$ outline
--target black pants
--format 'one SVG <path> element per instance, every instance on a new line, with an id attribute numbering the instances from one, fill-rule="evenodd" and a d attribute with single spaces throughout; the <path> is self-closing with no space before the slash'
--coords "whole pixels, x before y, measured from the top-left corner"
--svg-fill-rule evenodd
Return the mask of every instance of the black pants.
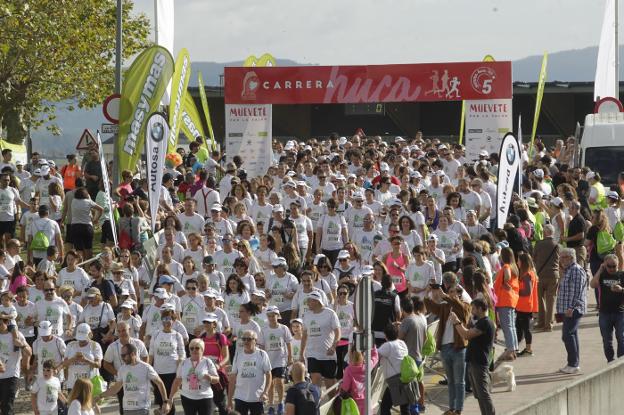
<path id="1" fill-rule="evenodd" d="M 184 412 L 185 415 L 212 415 L 213 411 L 213 405 L 212 398 L 209 398 L 197 400 L 188 398 L 181 396 L 181 401 Z"/>
<path id="2" fill-rule="evenodd" d="M 159 376 L 163 382 L 168 395 L 171 393 L 171 389 L 174 381 L 176 377 L 176 373 L 170 373 L 166 374 L 159 374 Z M 159 407 L 163 405 L 163 400 L 159 390 L 156 384 L 152 383 L 153 385 L 155 402 Z M 175 415 L 175 405 L 171 405 L 171 410 L 166 415 Z"/>
<path id="3" fill-rule="evenodd" d="M 343 372 L 345 365 L 345 357 L 348 352 L 348 344 L 344 344 L 346 345 L 338 346 L 336 349 L 337 361 L 337 370 L 336 379 L 340 379 L 339 380 L 343 378 Z"/>
<path id="4" fill-rule="evenodd" d="M 242 415 L 263 415 L 263 402 L 246 402 L 235 398 L 235 411 L 239 412 Z"/>
<path id="5" fill-rule="evenodd" d="M 528 345 L 532 344 L 532 334 L 530 328 L 530 323 L 532 319 L 532 313 L 522 312 L 516 311 L 516 327 L 518 344 L 524 339 L 526 340 L 526 344 Z"/>
<path id="6" fill-rule="evenodd" d="M 491 383 L 489 369 L 487 365 L 480 365 L 472 363 L 468 367 L 473 390 L 473 395 L 478 401 L 480 409 L 482 415 L 495 415 L 495 409 L 493 405 L 490 389 L 491 389 Z"/>
<path id="7" fill-rule="evenodd" d="M 391 394 L 389 388 L 386 387 L 382 399 L 380 407 L 379 415 L 391 415 L 391 410 L 393 406 Z M 409 404 L 400 405 L 400 415 L 409 415 Z"/>
<path id="8" fill-rule="evenodd" d="M 122 415 L 123 415 L 124 411 L 123 410 L 123 397 L 124 395 L 123 386 L 117 394 L 119 409 L 119 413 Z"/>
<path id="9" fill-rule="evenodd" d="M 10 377 L 12 378 L 0 379 L 0 415 L 13 415 L 14 411 L 13 406 L 18 384 L 18 377 Z"/>
<path id="10" fill-rule="evenodd" d="M 227 391 L 223 392 L 215 392 L 213 389 L 213 403 L 217 410 L 219 415 L 228 415 L 227 407 L 226 402 Z"/>

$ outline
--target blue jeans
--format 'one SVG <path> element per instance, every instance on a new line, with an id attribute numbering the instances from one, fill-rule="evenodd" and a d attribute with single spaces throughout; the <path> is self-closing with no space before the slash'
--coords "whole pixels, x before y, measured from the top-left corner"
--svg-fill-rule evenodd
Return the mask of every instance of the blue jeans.
<path id="1" fill-rule="evenodd" d="M 579 323 L 582 316 L 577 310 L 573 310 L 573 317 L 563 317 L 562 337 L 567 353 L 567 364 L 571 367 L 579 367 L 580 355 L 578 332 Z"/>
<path id="2" fill-rule="evenodd" d="M 465 361 L 465 348 L 457 350 L 452 346 L 454 345 L 450 343 L 441 346 L 441 355 L 443 364 L 448 382 L 449 404 L 450 409 L 456 411 L 462 411 L 465 397 L 465 370 L 466 366 Z"/>
<path id="3" fill-rule="evenodd" d="M 614 358 L 614 349 L 612 343 L 614 329 L 617 343 L 617 356 L 618 358 L 624 355 L 624 313 L 620 312 L 609 313 L 607 312 L 599 312 L 599 325 L 603 343 L 604 354 L 608 362 L 612 361 Z"/>
<path id="4" fill-rule="evenodd" d="M 514 308 L 508 307 L 497 307 L 496 310 L 498 314 L 499 321 L 504 334 L 506 349 L 513 352 L 518 350 L 518 343 L 516 325 L 516 313 Z"/>

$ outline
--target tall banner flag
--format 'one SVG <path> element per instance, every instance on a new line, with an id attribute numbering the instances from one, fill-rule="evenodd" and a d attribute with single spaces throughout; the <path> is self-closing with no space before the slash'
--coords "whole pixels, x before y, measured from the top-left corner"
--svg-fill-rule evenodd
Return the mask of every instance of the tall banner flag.
<path id="1" fill-rule="evenodd" d="M 124 169 L 136 171 L 139 158 L 143 148 L 145 133 L 145 128 L 149 115 L 158 109 L 160 101 L 173 73 L 173 58 L 167 50 L 159 46 L 152 46 L 138 56 L 126 72 L 124 80 L 120 105 L 120 121 L 119 134 L 115 151 L 118 161 L 117 175 Z"/>
<path id="2" fill-rule="evenodd" d="M 205 137 L 200 115 L 192 96 L 188 92 L 185 96 L 184 101 L 182 115 L 182 123 L 181 127 L 183 132 L 189 139 L 191 138 Z M 204 145 L 208 148 L 204 139 Z"/>
<path id="3" fill-rule="evenodd" d="M 520 167 L 521 160 L 521 156 L 516 138 L 512 133 L 508 133 L 503 139 L 499 155 L 500 160 L 498 172 L 497 191 L 497 228 L 502 229 L 507 219 L 509 210 L 511 203 L 514 190 L 513 186 Z"/>
<path id="4" fill-rule="evenodd" d="M 536 134 L 539 117 L 541 109 L 541 105 L 544 92 L 544 88 L 547 72 L 548 53 L 544 53 L 542 64 L 539 76 L 535 110 L 531 138 L 531 142 L 529 152 L 529 157 L 532 158 L 533 154 L 533 147 Z"/>
<path id="5" fill-rule="evenodd" d="M 617 63 L 616 36 L 615 32 L 617 23 L 616 8 L 616 4 L 618 0 L 607 0 L 606 2 L 601 34 L 597 58 L 594 89 L 594 101 L 597 102 L 600 98 L 613 97 L 618 98 L 618 91 L 616 85 L 618 62 Z"/>
<path id="6" fill-rule="evenodd" d="M 177 145 L 179 132 L 182 120 L 182 115 L 185 95 L 187 95 L 187 88 L 190 80 L 191 72 L 191 63 L 189 53 L 184 47 L 179 53 L 175 64 L 175 68 L 172 81 L 172 88 L 171 99 L 169 109 L 169 121 L 168 152 L 171 153 L 175 151 Z"/>
<path id="7" fill-rule="evenodd" d="M 201 72 L 198 72 L 198 85 L 200 94 L 200 98 L 206 120 L 208 128 L 209 135 L 211 140 L 212 150 L 216 150 L 216 145 L 209 109 L 206 95 L 202 76 Z"/>
<path id="8" fill-rule="evenodd" d="M 155 33 L 155 43 L 168 50 L 170 54 L 173 54 L 174 46 L 174 0 L 155 0 L 155 8 L 154 13 L 155 21 L 155 25 L 154 29 Z M 171 89 L 171 84 L 169 84 L 163 96 L 161 101 L 163 105 L 168 105 L 170 101 Z"/>
<path id="9" fill-rule="evenodd" d="M 117 232 L 114 214 L 113 200 L 111 196 L 109 178 L 108 174 L 107 163 L 104 156 L 104 152 L 101 137 L 98 129 L 96 136 L 96 138 L 101 166 L 102 175 L 102 179 L 104 184 L 104 189 L 107 199 L 108 206 L 109 212 L 109 220 L 115 246 L 118 246 Z"/>
<path id="10" fill-rule="evenodd" d="M 226 116 L 226 138 L 227 162 L 231 162 L 234 156 L 240 156 L 243 161 L 242 167 L 246 170 L 250 178 L 264 175 L 272 160 L 272 104 L 225 104 Z"/>
<path id="11" fill-rule="evenodd" d="M 170 130 L 165 117 L 163 113 L 156 112 L 151 115 L 147 121 L 147 127 L 145 131 L 145 149 L 147 157 L 147 175 L 151 223 L 153 233 L 155 231 L 157 212 L 158 212 L 162 183 L 162 179 L 165 166 L 165 159 L 167 148 L 167 138 Z"/>

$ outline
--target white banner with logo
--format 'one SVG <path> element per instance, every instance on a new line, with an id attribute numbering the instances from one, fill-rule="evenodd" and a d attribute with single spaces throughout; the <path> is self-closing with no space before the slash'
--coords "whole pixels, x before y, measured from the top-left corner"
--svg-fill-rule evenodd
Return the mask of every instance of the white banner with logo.
<path id="1" fill-rule="evenodd" d="M 467 160 L 478 160 L 480 152 L 484 150 L 491 154 L 499 151 L 502 140 L 505 135 L 512 130 L 513 125 L 512 120 L 512 99 L 494 99 L 492 100 L 472 100 L 466 101 L 465 130 L 465 151 Z"/>
<path id="2" fill-rule="evenodd" d="M 147 162 L 147 173 L 148 189 L 150 205 L 150 213 L 152 228 L 152 232 L 154 232 L 159 204 L 162 185 L 162 179 L 165 166 L 165 159 L 167 147 L 167 138 L 169 134 L 169 126 L 166 118 L 163 113 L 153 113 L 148 119 L 146 128 L 145 147 Z"/>
<path id="3" fill-rule="evenodd" d="M 115 219 L 114 214 L 113 200 L 111 196 L 108 169 L 106 161 L 104 157 L 104 151 L 100 134 L 98 129 L 96 136 L 100 162 L 101 163 L 102 179 L 104 184 L 104 189 L 107 199 L 108 203 L 109 217 L 113 239 L 115 246 L 119 245 L 118 244 Z"/>
<path id="4" fill-rule="evenodd" d="M 242 168 L 245 169 L 250 178 L 264 175 L 272 162 L 272 104 L 225 104 L 226 116 L 226 136 L 225 149 L 227 162 L 231 162 L 235 156 L 240 156 L 243 162 Z"/>
<path id="5" fill-rule="evenodd" d="M 517 139 L 512 133 L 508 133 L 503 139 L 500 149 L 499 155 L 500 159 L 499 165 L 497 185 L 497 228 L 502 228 L 506 221 L 510 207 L 514 190 L 514 184 L 519 172 L 521 157 L 519 150 Z"/>

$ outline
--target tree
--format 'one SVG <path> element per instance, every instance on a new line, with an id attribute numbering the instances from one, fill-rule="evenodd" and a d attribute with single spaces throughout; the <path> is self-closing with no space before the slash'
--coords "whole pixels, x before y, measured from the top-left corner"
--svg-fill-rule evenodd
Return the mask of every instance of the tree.
<path id="1" fill-rule="evenodd" d="M 116 22 L 116 0 L 4 0 L 0 6 L 0 128 L 6 128 L 7 140 L 20 144 L 26 135 L 28 125 L 36 126 L 54 118 L 54 103 L 70 102 L 69 110 L 75 102 L 81 108 L 91 108 L 102 103 L 103 99 L 114 91 L 115 28 Z M 123 56 L 125 60 L 148 46 L 149 21 L 145 15 L 132 14 L 133 4 L 131 0 L 123 0 Z"/>

